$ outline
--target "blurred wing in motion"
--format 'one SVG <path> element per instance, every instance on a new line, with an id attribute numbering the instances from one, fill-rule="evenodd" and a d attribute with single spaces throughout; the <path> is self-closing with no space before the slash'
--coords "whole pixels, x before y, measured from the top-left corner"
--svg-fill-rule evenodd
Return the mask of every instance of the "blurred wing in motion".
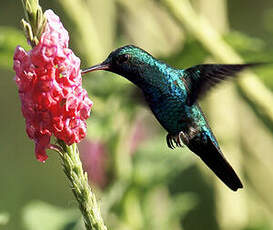
<path id="1" fill-rule="evenodd" d="M 192 105 L 212 87 L 229 77 L 234 77 L 237 73 L 246 68 L 260 65 L 263 63 L 251 63 L 247 64 L 207 64 L 197 65 L 189 68 L 185 70 L 184 75 L 189 92 L 187 100 L 187 104 L 190 106 Z"/>

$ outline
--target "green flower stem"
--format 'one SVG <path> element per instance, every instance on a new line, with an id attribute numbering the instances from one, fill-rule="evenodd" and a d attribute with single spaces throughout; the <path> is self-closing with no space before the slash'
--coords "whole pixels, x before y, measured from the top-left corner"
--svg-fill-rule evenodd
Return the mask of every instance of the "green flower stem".
<path id="1" fill-rule="evenodd" d="M 168 9 L 169 13 L 195 37 L 213 56 L 217 60 L 221 62 L 230 63 L 242 63 L 243 59 L 223 40 L 221 36 L 210 24 L 207 19 L 197 14 L 194 10 L 189 0 L 161 0 L 162 4 Z M 249 71 L 250 72 L 244 73 L 242 77 L 238 79 L 238 84 L 239 90 L 247 101 L 252 107 L 256 113 L 261 116 L 266 124 L 266 126 L 273 130 L 273 107 L 271 106 L 273 99 L 273 95 L 269 89 L 264 85 L 254 73 Z"/>
<path id="2" fill-rule="evenodd" d="M 21 23 L 22 23 L 26 36 L 28 40 L 32 47 L 36 46 L 39 43 L 40 37 L 43 31 L 46 24 L 46 19 L 43 14 L 42 8 L 40 7 L 39 2 L 38 0 L 21 0 L 23 5 L 24 10 L 26 19 L 22 19 Z"/>
<path id="3" fill-rule="evenodd" d="M 59 153 L 62 161 L 64 171 L 69 180 L 71 184 L 72 190 L 75 197 L 79 204 L 79 207 L 82 213 L 84 220 L 85 225 L 87 230 L 107 230 L 105 225 L 101 216 L 100 210 L 96 200 L 95 195 L 92 191 L 88 183 L 87 173 L 83 171 L 82 164 L 79 156 L 79 152 L 76 143 L 69 146 L 62 141 L 61 140 L 57 140 L 58 145 L 52 145 L 51 149 Z M 38 0 L 22 0 L 23 6 L 25 12 L 26 20 L 22 20 L 23 27 L 27 38 L 32 47 L 35 47 L 39 43 L 40 37 L 43 31 L 46 24 L 46 19 L 40 6 Z"/>
<path id="4" fill-rule="evenodd" d="M 100 209 L 98 205 L 96 200 L 95 195 L 92 191 L 88 183 L 87 173 L 83 171 L 82 164 L 79 156 L 79 152 L 76 143 L 69 146 L 62 141 L 58 139 L 57 143 L 61 146 L 61 150 L 58 152 L 61 158 L 63 166 L 64 171 L 71 184 L 72 190 L 75 197 L 79 204 L 79 207 L 82 213 L 84 220 L 85 225 L 87 230 L 107 230 L 107 229 L 101 216 Z"/>

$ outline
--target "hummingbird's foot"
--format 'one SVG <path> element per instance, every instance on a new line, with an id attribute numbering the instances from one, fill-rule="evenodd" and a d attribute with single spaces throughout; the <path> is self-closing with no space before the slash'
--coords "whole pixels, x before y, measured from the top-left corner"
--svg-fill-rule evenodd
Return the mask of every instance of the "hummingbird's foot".
<path id="1" fill-rule="evenodd" d="M 183 132 L 182 131 L 178 134 L 179 136 L 180 143 L 182 139 L 182 143 L 184 143 L 186 145 L 190 144 L 189 143 L 189 139 L 187 135 Z M 180 146 L 183 147 L 183 146 L 184 145 Z"/>
<path id="2" fill-rule="evenodd" d="M 174 136 L 170 134 L 167 134 L 166 138 L 167 144 L 167 145 L 169 148 L 174 149 L 175 147 L 174 143 L 173 142 Z"/>
<path id="3" fill-rule="evenodd" d="M 187 136 L 186 135 L 186 134 L 181 131 L 182 132 L 180 132 L 176 135 L 174 135 L 168 134 L 166 138 L 168 147 L 172 149 L 173 149 L 175 148 L 175 144 L 177 147 L 184 147 L 183 143 L 186 144 L 188 144 L 189 141 Z"/>

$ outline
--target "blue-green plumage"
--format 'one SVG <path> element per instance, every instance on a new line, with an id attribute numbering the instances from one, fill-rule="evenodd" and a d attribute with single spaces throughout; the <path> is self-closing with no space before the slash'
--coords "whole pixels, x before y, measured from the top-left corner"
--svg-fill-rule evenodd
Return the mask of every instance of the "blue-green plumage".
<path id="1" fill-rule="evenodd" d="M 104 62 L 98 65 L 94 66 L 82 71 L 82 73 L 85 73 L 97 70 L 107 70 L 118 74 L 128 79 L 141 89 L 147 102 L 158 121 L 168 131 L 167 140 L 168 146 L 172 148 L 176 145 L 180 147 L 184 143 L 207 164 L 222 181 L 234 191 L 242 187 L 240 180 L 230 165 L 225 159 L 200 107 L 196 100 L 205 93 L 208 89 L 222 80 L 249 66 L 256 64 L 220 65 L 199 65 L 183 70 L 174 68 L 156 59 L 145 51 L 135 46 L 126 46 L 113 51 Z"/>

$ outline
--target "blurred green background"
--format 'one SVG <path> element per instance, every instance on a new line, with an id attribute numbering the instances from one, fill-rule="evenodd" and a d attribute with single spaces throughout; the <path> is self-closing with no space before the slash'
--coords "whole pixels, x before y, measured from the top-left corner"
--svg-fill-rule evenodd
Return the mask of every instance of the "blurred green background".
<path id="1" fill-rule="evenodd" d="M 273 229 L 273 142 L 272 138 L 273 126 L 272 98 L 273 82 L 273 65 L 263 67 L 245 74 L 240 81 L 224 83 L 211 91 L 201 103 L 226 156 L 242 178 L 244 189 L 235 193 L 231 191 L 210 172 L 199 159 L 185 148 L 173 150 L 168 149 L 165 140 L 166 132 L 160 128 L 145 104 L 139 92 L 133 85 L 122 78 L 109 73 L 95 73 L 84 76 L 83 83 L 94 103 L 92 115 L 88 122 L 88 138 L 79 145 L 85 170 L 89 173 L 90 183 L 96 191 L 105 221 L 109 229 L 192 230 L 203 229 L 218 230 L 222 229 L 235 230 L 266 230 Z M 236 62 L 242 60 L 248 62 L 273 60 L 273 0 L 267 0 L 160 0 L 70 0 L 44 1 L 39 1 L 44 10 L 51 8 L 58 14 L 71 37 L 70 44 L 74 51 L 81 59 L 83 68 L 101 61 L 114 49 L 122 45 L 133 44 L 141 47 L 161 59 L 174 66 L 182 68 L 205 62 Z M 24 120 L 21 114 L 18 93 L 13 77 L 12 62 L 14 49 L 19 44 L 29 49 L 20 26 L 20 21 L 23 16 L 23 9 L 20 1 L 0 1 L 0 72 L 2 80 L 0 84 L 1 123 L 0 142 L 0 229 L 23 230 L 52 229 L 83 229 L 79 211 L 56 153 L 48 151 L 49 158 L 44 165 L 35 159 L 33 142 L 26 137 Z"/>

